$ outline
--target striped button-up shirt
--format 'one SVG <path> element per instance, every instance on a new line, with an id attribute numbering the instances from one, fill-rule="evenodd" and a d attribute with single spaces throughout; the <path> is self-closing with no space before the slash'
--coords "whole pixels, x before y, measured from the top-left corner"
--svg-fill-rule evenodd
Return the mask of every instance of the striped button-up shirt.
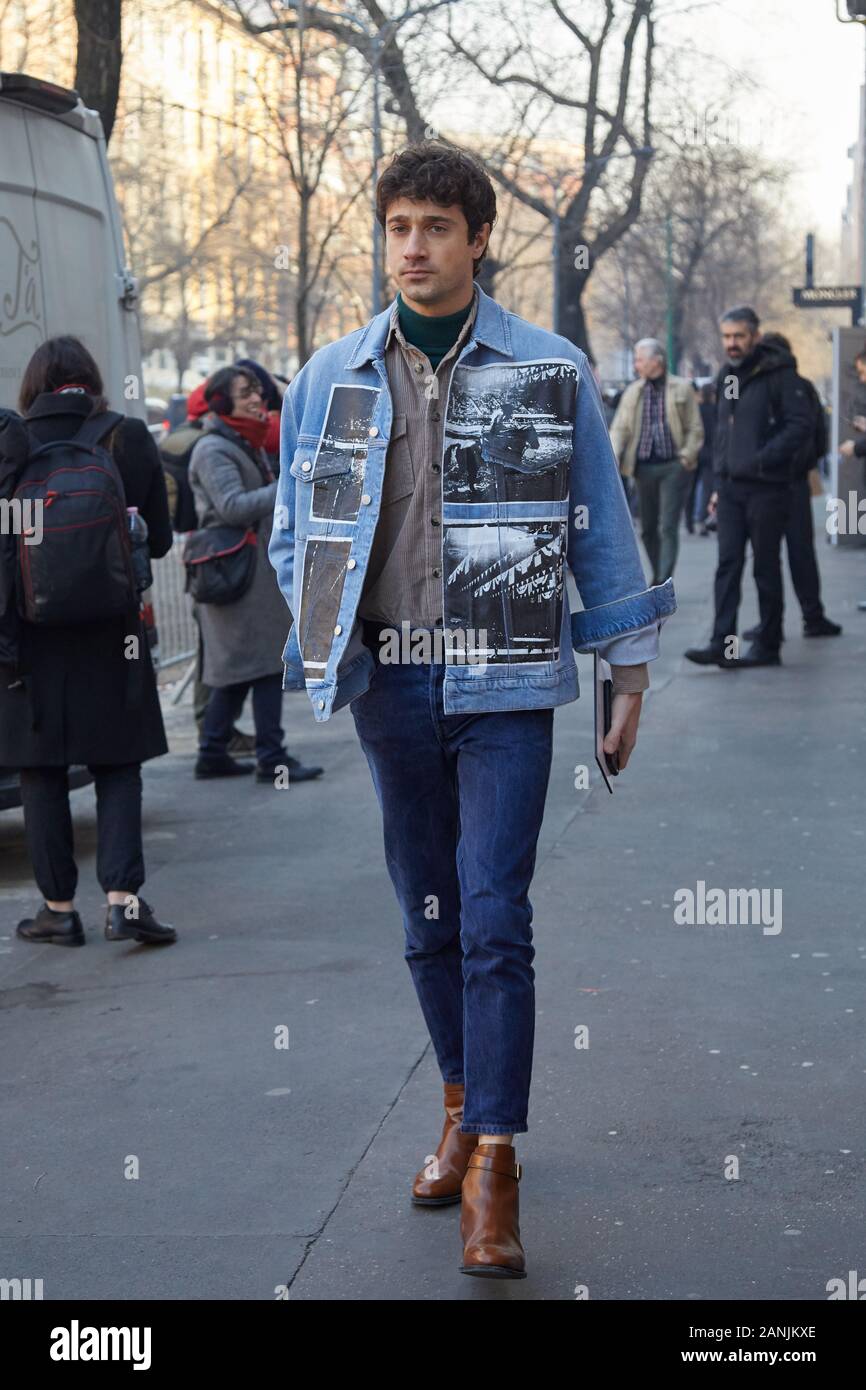
<path id="1" fill-rule="evenodd" d="M 395 302 L 385 347 L 385 360 L 395 419 L 385 468 L 382 505 L 357 614 L 398 628 L 404 620 L 413 626 L 431 628 L 443 623 L 442 548 L 442 462 L 447 395 L 454 363 L 475 321 L 477 296 L 456 340 L 434 371 L 427 355 L 407 342 L 400 328 Z"/>

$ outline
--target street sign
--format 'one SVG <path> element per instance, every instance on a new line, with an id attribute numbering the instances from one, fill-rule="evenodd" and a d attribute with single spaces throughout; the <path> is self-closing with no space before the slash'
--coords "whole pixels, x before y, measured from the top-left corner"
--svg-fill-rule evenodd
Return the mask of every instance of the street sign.
<path id="1" fill-rule="evenodd" d="M 852 316 L 852 324 L 856 324 L 862 316 L 862 287 L 858 285 L 836 286 L 818 286 L 809 285 L 800 287 L 793 287 L 793 302 L 795 306 L 804 309 L 829 308 L 833 307 L 850 308 Z"/>
<path id="2" fill-rule="evenodd" d="M 808 286 L 808 287 L 793 287 L 793 303 L 800 308 L 823 307 L 851 307 L 860 302 L 861 286 Z"/>

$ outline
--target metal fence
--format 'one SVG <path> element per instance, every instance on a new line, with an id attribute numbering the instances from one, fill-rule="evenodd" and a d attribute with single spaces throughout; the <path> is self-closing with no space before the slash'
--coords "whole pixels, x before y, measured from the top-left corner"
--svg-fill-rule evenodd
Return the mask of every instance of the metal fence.
<path id="1" fill-rule="evenodd" d="M 185 591 L 186 576 L 181 558 L 185 537 L 175 534 L 171 551 L 161 559 L 152 562 L 154 582 L 149 596 L 153 602 L 159 642 L 159 663 L 161 669 L 191 659 L 196 656 L 198 639 L 191 598 Z"/>

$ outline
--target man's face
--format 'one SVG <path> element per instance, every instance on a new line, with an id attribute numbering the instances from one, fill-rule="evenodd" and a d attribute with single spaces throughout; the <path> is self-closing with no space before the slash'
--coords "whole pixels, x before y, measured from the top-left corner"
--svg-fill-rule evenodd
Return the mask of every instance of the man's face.
<path id="1" fill-rule="evenodd" d="M 761 337 L 759 330 L 752 330 L 747 323 L 736 321 L 726 321 L 721 323 L 720 328 L 723 349 L 728 361 L 733 364 L 739 363 L 748 355 Z"/>
<path id="2" fill-rule="evenodd" d="M 418 201 L 403 197 L 390 203 L 385 219 L 386 257 L 388 268 L 407 303 L 418 311 L 440 314 L 455 312 L 464 306 L 471 294 L 474 265 L 486 245 L 491 226 L 485 222 L 472 242 L 468 238 L 468 224 L 460 205 L 442 207 L 429 201 Z"/>
<path id="3" fill-rule="evenodd" d="M 637 375 L 644 380 L 651 380 L 656 379 L 662 375 L 664 368 L 662 359 L 649 353 L 646 349 L 636 348 L 634 355 L 634 368 Z"/>
<path id="4" fill-rule="evenodd" d="M 264 409 L 260 384 L 240 375 L 234 378 L 231 384 L 232 408 L 232 414 L 238 417 L 257 419 L 262 417 Z"/>

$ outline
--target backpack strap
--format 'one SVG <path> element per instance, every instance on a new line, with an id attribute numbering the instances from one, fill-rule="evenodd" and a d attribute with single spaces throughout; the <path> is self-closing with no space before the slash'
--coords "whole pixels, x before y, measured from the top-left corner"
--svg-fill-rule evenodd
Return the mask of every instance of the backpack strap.
<path id="1" fill-rule="evenodd" d="M 78 448 L 83 451 L 91 452 L 94 447 L 99 444 L 126 418 L 117 412 L 104 412 L 86 419 L 75 435 L 70 438 L 52 441 L 33 448 L 28 455 L 28 463 L 34 460 L 59 449 Z"/>
<path id="2" fill-rule="evenodd" d="M 123 420 L 124 416 L 118 412 L 106 411 L 87 418 L 74 436 L 74 442 L 88 447 L 93 447 L 100 444 Z"/>

